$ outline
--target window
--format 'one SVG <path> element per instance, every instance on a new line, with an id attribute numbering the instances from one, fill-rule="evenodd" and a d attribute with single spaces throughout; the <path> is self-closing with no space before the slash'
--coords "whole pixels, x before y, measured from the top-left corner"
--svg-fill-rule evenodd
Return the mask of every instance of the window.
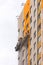
<path id="1" fill-rule="evenodd" d="M 34 65 L 36 65 L 35 63 Z"/>
<path id="2" fill-rule="evenodd" d="M 34 4 L 35 6 L 35 1 L 37 0 L 34 0 Z"/>
<path id="3" fill-rule="evenodd" d="M 18 60 L 20 60 L 20 57 L 18 57 Z"/>
<path id="4" fill-rule="evenodd" d="M 32 47 L 30 50 L 30 56 L 32 53 Z"/>
<path id="5" fill-rule="evenodd" d="M 23 29 L 22 34 L 24 37 L 24 31 Z"/>
<path id="6" fill-rule="evenodd" d="M 42 55 L 42 63 L 43 61 L 43 53 Z"/>
<path id="7" fill-rule="evenodd" d="M 34 18 L 36 13 L 36 9 L 35 7 L 34 14 Z"/>
<path id="8" fill-rule="evenodd" d="M 39 54 L 39 47 L 37 50 L 37 54 Z"/>
<path id="9" fill-rule="evenodd" d="M 36 19 L 34 22 L 34 29 L 36 24 Z"/>
<path id="10" fill-rule="evenodd" d="M 34 44 L 34 51 L 36 47 L 36 41 Z"/>
<path id="11" fill-rule="evenodd" d="M 39 21 L 41 12 L 39 13 L 37 18 L 38 18 Z"/>
<path id="12" fill-rule="evenodd" d="M 24 65 L 25 60 L 23 60 L 22 63 L 22 65 Z"/>
<path id="13" fill-rule="evenodd" d="M 33 58 L 35 62 L 36 54 L 35 52 Z"/>
<path id="14" fill-rule="evenodd" d="M 40 6 L 40 1 L 37 6 L 38 10 Z"/>
<path id="15" fill-rule="evenodd" d="M 37 51 L 37 52 L 39 55 L 41 51 L 41 47 L 39 47 Z"/>
<path id="16" fill-rule="evenodd" d="M 41 40 L 41 35 L 37 38 L 37 42 L 40 42 Z"/>
<path id="17" fill-rule="evenodd" d="M 30 29 L 30 35 L 32 32 L 32 26 Z"/>
<path id="18" fill-rule="evenodd" d="M 30 61 L 30 65 L 32 65 L 32 58 Z"/>
<path id="19" fill-rule="evenodd" d="M 28 65 L 28 54 L 26 57 L 26 65 Z"/>
<path id="20" fill-rule="evenodd" d="M 39 31 L 41 28 L 41 24 L 39 25 L 37 30 Z"/>
<path id="21" fill-rule="evenodd" d="M 24 19 L 22 22 L 22 26 L 24 26 Z"/>
<path id="22" fill-rule="evenodd" d="M 34 39 L 36 36 L 36 30 L 34 33 Z"/>
<path id="23" fill-rule="evenodd" d="M 22 52 L 22 58 L 24 56 L 25 48 Z"/>
<path id="24" fill-rule="evenodd" d="M 20 32 L 20 29 L 18 29 L 18 32 Z"/>
<path id="25" fill-rule="evenodd" d="M 30 45 L 32 42 L 32 36 L 30 39 Z"/>
<path id="26" fill-rule="evenodd" d="M 40 58 L 37 63 L 37 65 L 41 65 L 41 58 Z"/>
<path id="27" fill-rule="evenodd" d="M 26 30 L 28 27 L 28 23 L 26 26 Z"/>
<path id="28" fill-rule="evenodd" d="M 32 21 L 32 17 L 31 15 L 30 22 L 31 24 Z"/>
<path id="29" fill-rule="evenodd" d="M 31 14 L 32 5 L 30 7 L 30 12 Z"/>
<path id="30" fill-rule="evenodd" d="M 41 65 L 41 57 L 39 60 L 39 65 Z"/>
<path id="31" fill-rule="evenodd" d="M 29 15 L 29 11 L 26 16 L 26 20 L 27 19 Z"/>
<path id="32" fill-rule="evenodd" d="M 26 48 L 27 50 L 28 48 L 28 43 L 27 41 Z"/>

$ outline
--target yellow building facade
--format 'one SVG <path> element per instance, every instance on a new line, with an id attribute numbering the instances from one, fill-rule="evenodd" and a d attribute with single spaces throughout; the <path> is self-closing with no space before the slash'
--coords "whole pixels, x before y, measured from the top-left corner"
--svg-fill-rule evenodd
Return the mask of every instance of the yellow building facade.
<path id="1" fill-rule="evenodd" d="M 22 62 L 17 65 L 43 65 L 43 0 L 27 0 L 22 11 L 22 12 L 19 17 L 20 20 L 18 21 L 19 25 L 18 28 L 19 26 L 19 42 L 16 47 L 16 51 L 19 51 L 19 62 Z M 23 59 L 22 57 L 22 53 L 24 57 Z M 27 55 L 26 53 L 27 51 Z M 21 36 L 21 34 L 22 34 L 22 35 Z M 20 58 L 21 58 L 21 59 L 20 60 Z"/>
<path id="2" fill-rule="evenodd" d="M 28 33 L 30 35 L 30 0 L 27 0 L 24 6 L 24 38 Z M 27 48 L 28 54 L 28 65 L 30 65 L 30 36 L 28 38 L 28 50 Z"/>

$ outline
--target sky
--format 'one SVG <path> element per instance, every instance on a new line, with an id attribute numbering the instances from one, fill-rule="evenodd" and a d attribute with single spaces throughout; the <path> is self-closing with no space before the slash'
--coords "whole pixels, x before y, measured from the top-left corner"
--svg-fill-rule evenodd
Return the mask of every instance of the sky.
<path id="1" fill-rule="evenodd" d="M 26 0 L 0 0 L 0 65 L 18 65 L 18 58 L 17 60 L 18 56 L 18 52 L 15 52 L 15 47 L 17 43 L 18 39 L 18 25 L 17 22 L 18 24 L 17 17 L 18 16 L 19 16 L 23 8 L 24 7 L 20 5 L 24 2 L 24 4 Z"/>

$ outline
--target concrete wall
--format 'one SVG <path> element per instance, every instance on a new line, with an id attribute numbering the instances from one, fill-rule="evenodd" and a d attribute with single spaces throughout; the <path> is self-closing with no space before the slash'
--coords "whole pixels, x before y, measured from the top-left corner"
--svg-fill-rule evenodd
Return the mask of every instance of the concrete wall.
<path id="1" fill-rule="evenodd" d="M 18 39 L 22 37 L 23 37 L 23 23 L 24 25 L 23 20 L 24 20 L 23 17 L 23 11 L 22 11 L 18 19 L 18 30 L 20 30 L 18 33 Z"/>
<path id="2" fill-rule="evenodd" d="M 26 44 L 22 46 L 22 47 L 18 52 L 18 56 L 19 60 L 18 61 L 18 65 L 23 65 L 23 61 L 24 61 L 24 65 L 27 65 L 28 57 L 28 49 L 26 45 L 27 44 L 27 40 L 24 44 Z M 23 51 L 24 51 L 24 52 L 23 53 Z"/>

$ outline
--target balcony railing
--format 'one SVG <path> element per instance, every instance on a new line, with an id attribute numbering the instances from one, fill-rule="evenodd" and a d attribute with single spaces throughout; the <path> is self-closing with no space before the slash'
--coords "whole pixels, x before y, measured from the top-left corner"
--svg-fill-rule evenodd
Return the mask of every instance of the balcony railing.
<path id="1" fill-rule="evenodd" d="M 37 23 L 38 27 L 41 23 L 41 19 L 39 19 Z"/>
<path id="2" fill-rule="evenodd" d="M 38 38 L 41 34 L 41 29 L 40 29 L 37 34 Z"/>
<path id="3" fill-rule="evenodd" d="M 37 43 L 37 48 L 40 48 L 41 46 L 41 41 Z"/>
<path id="4" fill-rule="evenodd" d="M 29 37 L 30 39 L 30 33 L 28 33 L 24 38 L 20 38 L 18 41 L 17 46 L 16 44 L 15 50 L 18 51 L 24 44 L 28 44 L 24 42 L 27 40 L 27 42 Z"/>
<path id="5" fill-rule="evenodd" d="M 37 2 L 40 2 L 42 0 L 37 0 Z"/>
<path id="6" fill-rule="evenodd" d="M 40 5 L 38 9 L 37 10 L 38 15 L 41 11 L 41 6 Z"/>
<path id="7" fill-rule="evenodd" d="M 41 58 L 41 51 L 37 56 L 38 60 Z"/>

